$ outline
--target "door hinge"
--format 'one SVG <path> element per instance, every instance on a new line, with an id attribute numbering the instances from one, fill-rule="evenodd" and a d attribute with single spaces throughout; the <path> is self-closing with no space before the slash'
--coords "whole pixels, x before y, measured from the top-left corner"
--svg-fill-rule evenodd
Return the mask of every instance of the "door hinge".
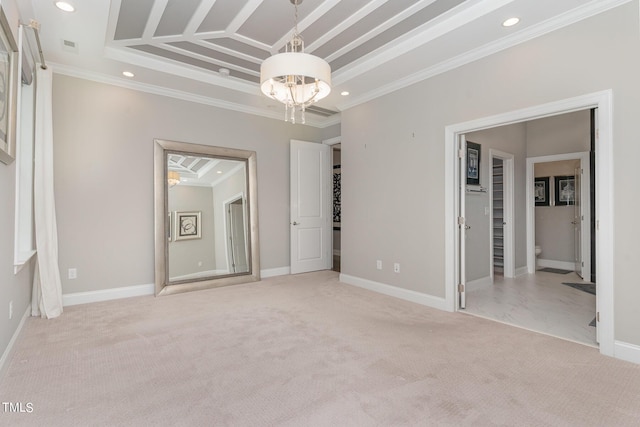
<path id="1" fill-rule="evenodd" d="M 459 216 L 458 219 L 458 225 L 464 225 L 465 223 L 465 218 L 461 216 Z"/>
<path id="2" fill-rule="evenodd" d="M 584 262 L 581 262 L 581 266 L 584 267 Z"/>
<path id="3" fill-rule="evenodd" d="M 600 322 L 600 314 L 598 311 L 596 314 L 596 321 L 599 322 Z"/>
<path id="4" fill-rule="evenodd" d="M 464 149 L 459 149 L 458 152 L 458 156 L 461 160 L 462 159 L 466 156 L 465 155 Z"/>
<path id="5" fill-rule="evenodd" d="M 461 283 L 459 283 L 458 286 L 458 292 L 462 293 L 465 292 L 465 285 Z"/>

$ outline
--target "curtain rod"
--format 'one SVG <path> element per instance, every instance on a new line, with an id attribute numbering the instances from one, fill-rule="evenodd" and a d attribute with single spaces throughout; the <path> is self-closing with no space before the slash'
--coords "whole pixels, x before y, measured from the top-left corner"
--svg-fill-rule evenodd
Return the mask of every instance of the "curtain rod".
<path id="1" fill-rule="evenodd" d="M 40 39 L 39 35 L 40 25 L 38 21 L 31 19 L 29 24 L 20 24 L 28 28 L 32 28 L 34 31 L 36 41 L 41 62 L 41 69 L 47 69 L 47 67 L 43 53 Z"/>

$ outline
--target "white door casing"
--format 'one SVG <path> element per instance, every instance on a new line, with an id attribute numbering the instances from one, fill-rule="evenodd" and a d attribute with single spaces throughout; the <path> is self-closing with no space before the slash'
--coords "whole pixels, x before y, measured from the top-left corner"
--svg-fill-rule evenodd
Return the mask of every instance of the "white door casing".
<path id="1" fill-rule="evenodd" d="M 329 145 L 295 140 L 291 140 L 290 154 L 290 252 L 291 274 L 322 270 L 331 268 L 332 234 L 331 195 L 331 179 L 330 149 Z"/>
<path id="2" fill-rule="evenodd" d="M 574 249 L 575 253 L 574 264 L 574 270 L 580 277 L 584 279 L 587 273 L 587 279 L 590 279 L 591 271 L 584 268 L 585 264 L 583 260 L 582 243 L 585 239 L 583 236 L 583 230 L 587 236 L 591 232 L 585 229 L 589 226 L 588 222 L 583 228 L 583 213 L 581 192 L 582 188 L 582 167 L 588 167 L 590 166 L 581 164 L 581 167 L 576 169 L 574 175 L 575 189 L 574 218 L 572 222 L 574 230 Z M 589 209 L 588 205 L 585 209 Z"/>
<path id="3" fill-rule="evenodd" d="M 459 181 L 460 186 L 459 191 L 459 206 L 457 223 L 458 225 L 458 235 L 459 249 L 457 284 L 458 299 L 459 309 L 466 309 L 466 231 L 469 227 L 466 223 L 466 189 L 467 167 L 467 161 L 466 157 L 467 149 L 466 137 L 463 133 L 460 137 L 458 157 L 459 161 L 459 170 L 460 174 Z"/>
<path id="4" fill-rule="evenodd" d="M 590 160 L 589 152 L 581 152 L 577 153 L 571 153 L 527 158 L 526 184 L 527 192 L 527 267 L 529 274 L 534 274 L 536 265 L 535 254 L 535 207 L 533 191 L 534 181 L 534 165 L 537 163 L 543 163 L 567 160 L 580 160 L 581 178 L 581 182 L 590 182 L 589 164 Z M 581 202 L 577 206 L 580 212 L 579 218 L 583 226 L 579 227 L 580 235 L 580 248 L 575 250 L 581 255 L 580 266 L 581 271 L 578 274 L 582 277 L 590 278 L 591 268 L 591 264 L 590 229 L 589 225 L 591 220 L 590 205 L 590 189 L 588 185 L 582 185 L 580 189 L 580 195 L 578 196 Z"/>
<path id="5" fill-rule="evenodd" d="M 249 257 L 246 237 L 248 234 L 248 224 L 246 208 L 246 200 L 243 193 L 239 193 L 223 202 L 225 240 L 225 248 L 227 263 L 227 269 L 228 273 L 249 272 Z"/>

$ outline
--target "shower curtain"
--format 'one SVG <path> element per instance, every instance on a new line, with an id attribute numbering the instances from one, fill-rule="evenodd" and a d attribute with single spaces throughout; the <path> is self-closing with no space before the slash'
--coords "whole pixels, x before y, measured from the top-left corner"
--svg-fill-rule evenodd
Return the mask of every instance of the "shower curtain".
<path id="1" fill-rule="evenodd" d="M 54 318 L 60 315 L 63 310 L 61 283 L 58 261 L 58 245 L 54 195 L 52 103 L 52 72 L 50 68 L 46 69 L 38 67 L 36 77 L 34 168 L 34 209 L 37 261 L 34 277 L 32 300 L 32 315 L 47 318 Z"/>

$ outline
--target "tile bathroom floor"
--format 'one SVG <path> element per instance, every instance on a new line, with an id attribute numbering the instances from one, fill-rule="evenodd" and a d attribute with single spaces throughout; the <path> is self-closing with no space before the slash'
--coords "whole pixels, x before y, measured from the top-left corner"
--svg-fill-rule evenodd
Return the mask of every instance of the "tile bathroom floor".
<path id="1" fill-rule="evenodd" d="M 595 327 L 588 325 L 595 318 L 596 306 L 596 296 L 562 284 L 562 282 L 584 282 L 576 273 L 561 274 L 539 271 L 534 274 L 520 276 L 513 279 L 496 276 L 494 283 L 487 281 L 472 283 L 467 286 L 466 299 L 466 308 L 462 312 L 539 332 L 591 346 L 597 347 Z"/>

